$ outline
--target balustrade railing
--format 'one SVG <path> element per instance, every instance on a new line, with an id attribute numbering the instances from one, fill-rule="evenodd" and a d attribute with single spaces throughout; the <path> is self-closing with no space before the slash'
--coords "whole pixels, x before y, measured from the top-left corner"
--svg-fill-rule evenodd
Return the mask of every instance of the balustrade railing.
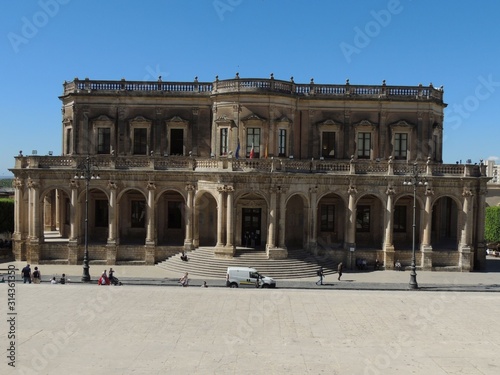
<path id="1" fill-rule="evenodd" d="M 410 175 L 414 172 L 413 163 L 356 160 L 352 161 L 344 160 L 293 159 L 279 158 L 257 159 L 217 158 L 202 158 L 178 156 L 163 157 L 159 156 L 127 156 L 91 155 L 91 162 L 97 170 L 131 169 L 154 170 L 213 171 L 221 170 L 243 171 L 255 171 L 265 173 L 308 173 L 341 174 L 393 175 L 405 176 Z M 15 169 L 57 169 L 61 170 L 76 169 L 85 162 L 87 156 L 42 156 L 33 155 L 29 156 L 16 156 Z M 485 165 L 457 164 L 439 164 L 418 162 L 418 173 L 427 176 L 451 176 L 476 177 L 485 176 Z"/>
<path id="2" fill-rule="evenodd" d="M 188 82 L 138 81 L 98 81 L 86 79 L 82 80 L 77 79 L 73 81 L 64 83 L 64 95 L 76 92 L 127 91 L 147 92 L 192 93 L 202 93 L 206 95 L 217 93 L 224 93 L 253 91 L 276 92 L 300 96 L 348 96 L 352 98 L 363 97 L 381 98 L 385 97 L 398 98 L 408 98 L 424 100 L 443 100 L 443 90 L 435 88 L 431 85 L 427 87 L 421 85 L 415 86 L 402 86 L 372 85 L 328 84 L 317 84 L 312 81 L 308 84 L 297 84 L 292 81 L 285 81 L 272 79 L 250 79 L 237 78 L 226 80 L 217 80 L 213 82 Z"/>

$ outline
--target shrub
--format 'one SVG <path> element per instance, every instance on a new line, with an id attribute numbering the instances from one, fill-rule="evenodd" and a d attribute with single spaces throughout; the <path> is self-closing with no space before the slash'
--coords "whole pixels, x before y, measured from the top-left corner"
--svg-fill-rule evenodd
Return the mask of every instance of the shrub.
<path id="1" fill-rule="evenodd" d="M 500 242 L 500 207 L 495 206 L 486 208 L 485 226 L 485 240 L 488 242 Z"/>

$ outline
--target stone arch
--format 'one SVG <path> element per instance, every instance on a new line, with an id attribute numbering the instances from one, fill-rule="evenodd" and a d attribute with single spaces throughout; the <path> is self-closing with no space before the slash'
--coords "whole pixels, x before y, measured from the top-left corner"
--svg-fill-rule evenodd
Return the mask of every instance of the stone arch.
<path id="1" fill-rule="evenodd" d="M 355 232 L 355 241 L 357 249 L 369 248 L 382 249 L 384 236 L 384 215 L 385 207 L 384 200 L 381 199 L 379 195 L 372 193 L 366 193 L 359 196 L 356 202 L 356 216 L 355 221 L 356 225 Z"/>
<path id="2" fill-rule="evenodd" d="M 176 189 L 164 189 L 156 198 L 156 202 L 155 206 L 156 210 L 155 216 L 156 220 L 157 245 L 181 246 L 184 244 L 186 223 L 186 201 L 184 195 Z"/>
<path id="3" fill-rule="evenodd" d="M 68 188 L 62 187 L 58 185 L 53 185 L 46 188 L 40 193 L 39 200 L 40 208 L 39 215 L 41 226 L 41 231 L 43 238 L 42 242 L 67 242 L 71 234 L 70 232 L 71 210 L 71 194 Z"/>
<path id="4" fill-rule="evenodd" d="M 269 208 L 268 197 L 260 191 L 253 191 L 246 189 L 237 194 L 234 201 L 235 205 L 235 239 L 236 245 L 251 248 L 260 248 L 265 247 L 268 233 L 268 222 Z"/>
<path id="5" fill-rule="evenodd" d="M 329 192 L 322 195 L 317 203 L 317 217 L 315 219 L 317 223 L 317 235 L 318 245 L 329 248 L 341 248 L 344 242 L 347 224 L 345 219 L 347 216 L 347 203 L 344 197 L 334 192 Z"/>
<path id="6" fill-rule="evenodd" d="M 413 193 L 407 192 L 398 194 L 394 201 L 392 209 L 393 239 L 394 248 L 397 250 L 411 250 L 413 245 L 413 208 L 414 200 Z M 422 214 L 423 216 L 424 203 L 419 195 L 417 195 L 415 201 L 415 248 L 418 249 L 422 238 L 423 226 Z"/>
<path id="7" fill-rule="evenodd" d="M 432 204 L 431 242 L 433 250 L 457 250 L 459 241 L 459 228 L 462 216 L 462 206 L 461 202 L 451 195 L 442 194 L 435 198 Z"/>
<path id="8" fill-rule="evenodd" d="M 285 244 L 288 249 L 298 248 L 302 248 L 306 247 L 308 239 L 308 227 L 307 223 L 309 222 L 308 214 L 309 210 L 309 199 L 302 193 L 299 192 L 290 194 L 286 199 L 285 220 Z"/>
<path id="9" fill-rule="evenodd" d="M 144 245 L 146 237 L 147 211 L 147 195 L 140 189 L 131 187 L 125 189 L 118 194 L 117 201 L 117 213 L 116 217 L 119 218 L 118 225 L 118 237 L 121 245 Z"/>
<path id="10" fill-rule="evenodd" d="M 212 191 L 206 190 L 200 190 L 195 194 L 194 201 L 193 243 L 194 247 L 205 246 L 215 246 L 217 241 L 217 207 L 219 203 L 218 197 L 214 195 Z"/>

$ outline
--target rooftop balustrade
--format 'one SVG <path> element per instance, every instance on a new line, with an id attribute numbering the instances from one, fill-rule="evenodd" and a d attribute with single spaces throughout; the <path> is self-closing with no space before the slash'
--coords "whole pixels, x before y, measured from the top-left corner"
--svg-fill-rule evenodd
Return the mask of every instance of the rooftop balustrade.
<path id="1" fill-rule="evenodd" d="M 382 161 L 353 160 L 307 159 L 280 158 L 252 159 L 247 158 L 239 159 L 229 157 L 211 158 L 205 158 L 177 156 L 126 156 L 92 155 L 92 162 L 98 170 L 107 171 L 111 170 L 162 171 L 211 172 L 223 171 L 228 172 L 289 173 L 310 173 L 319 174 L 392 176 L 413 174 L 413 163 L 388 160 Z M 30 156 L 16 156 L 15 169 L 35 169 L 62 170 L 75 169 L 85 161 L 86 156 L 44 156 L 32 155 Z M 474 177 L 486 176 L 486 166 L 473 164 L 442 164 L 428 161 L 417 163 L 420 175 L 435 176 Z"/>
<path id="2" fill-rule="evenodd" d="M 222 80 L 217 79 L 213 82 L 199 82 L 195 80 L 191 82 L 136 81 L 128 81 L 124 79 L 117 81 L 81 79 L 75 78 L 72 82 L 64 82 L 64 95 L 68 95 L 73 93 L 96 94 L 123 92 L 130 92 L 156 94 L 160 93 L 209 95 L 229 93 L 243 93 L 247 92 L 276 93 L 298 96 L 313 96 L 337 98 L 386 99 L 418 100 L 443 102 L 443 88 L 436 88 L 431 84 L 425 87 L 421 84 L 417 86 L 389 86 L 384 82 L 380 85 L 351 85 L 347 80 L 345 84 L 317 84 L 312 80 L 307 84 L 296 83 L 292 80 L 288 81 L 277 80 L 273 78 L 266 79 L 258 78 L 250 78 L 246 79 L 238 77 L 234 79 Z"/>

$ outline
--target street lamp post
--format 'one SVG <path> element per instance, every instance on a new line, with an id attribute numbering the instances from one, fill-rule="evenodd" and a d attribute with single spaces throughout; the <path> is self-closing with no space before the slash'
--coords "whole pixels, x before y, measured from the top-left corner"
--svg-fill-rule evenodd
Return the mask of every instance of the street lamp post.
<path id="1" fill-rule="evenodd" d="M 85 179 L 85 211 L 84 242 L 85 252 L 84 250 L 83 269 L 82 282 L 90 282 L 91 280 L 89 269 L 90 269 L 89 262 L 88 237 L 88 230 L 89 196 L 89 190 L 90 180 L 95 179 L 99 179 L 99 175 L 95 174 L 96 167 L 91 164 L 91 160 L 90 156 L 86 156 L 85 162 L 79 165 L 77 173 L 75 176 L 75 179 Z"/>
<path id="2" fill-rule="evenodd" d="M 408 186 L 411 185 L 413 186 L 413 203 L 412 236 L 412 256 L 410 277 L 409 286 L 410 289 L 418 289 L 417 277 L 416 270 L 416 255 L 415 251 L 416 241 L 416 196 L 417 186 L 427 185 L 427 182 L 419 175 L 418 164 L 416 161 L 413 165 L 412 173 L 409 179 L 404 181 L 403 184 Z"/>

